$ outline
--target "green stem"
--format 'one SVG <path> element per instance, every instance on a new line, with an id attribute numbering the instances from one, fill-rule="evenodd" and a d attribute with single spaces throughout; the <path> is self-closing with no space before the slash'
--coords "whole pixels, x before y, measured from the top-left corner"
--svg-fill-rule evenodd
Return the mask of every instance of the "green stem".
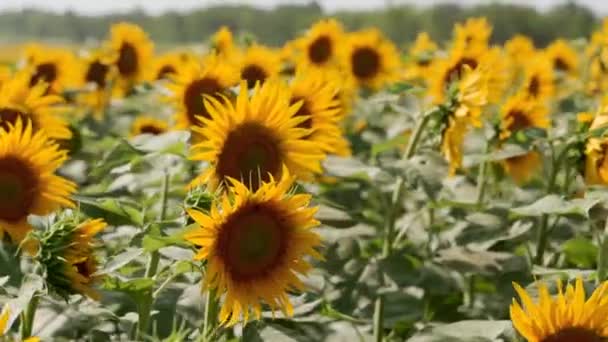
<path id="1" fill-rule="evenodd" d="M 548 227 L 549 219 L 549 214 L 543 214 L 540 219 L 539 228 L 537 234 L 537 248 L 536 255 L 534 261 L 535 264 L 542 265 L 544 258 L 544 253 L 546 249 L 548 242 L 548 235 L 549 231 Z M 547 186 L 547 194 L 550 194 L 554 192 L 557 176 L 561 163 L 567 152 L 567 149 L 561 152 L 559 156 L 556 159 L 553 147 L 551 145 L 552 155 L 552 168 L 549 180 Z"/>
<path id="2" fill-rule="evenodd" d="M 154 293 L 151 291 L 142 301 L 139 308 L 139 318 L 137 336 L 137 340 L 142 340 L 147 331 L 148 331 L 150 318 L 154 302 Z M 159 222 L 164 221 L 167 209 L 169 184 L 170 180 L 170 176 L 168 172 L 165 173 L 162 184 L 161 201 L 161 207 L 159 215 Z M 160 259 L 160 255 L 158 251 L 151 252 L 149 261 L 146 268 L 145 275 L 146 278 L 154 278 L 157 272 Z"/>
<path id="3" fill-rule="evenodd" d="M 488 161 L 484 159 L 484 160 L 480 166 L 477 183 L 477 196 L 476 205 L 480 208 L 483 204 L 484 198 L 487 185 L 487 173 Z M 488 142 L 485 149 L 485 154 L 488 154 L 490 150 L 490 145 Z"/>
<path id="4" fill-rule="evenodd" d="M 405 154 L 405 159 L 410 159 L 415 155 L 417 146 L 421 138 L 423 132 L 430 120 L 432 111 L 431 113 L 425 113 L 422 117 L 418 122 L 413 133 L 409 140 L 407 148 Z"/>
<path id="5" fill-rule="evenodd" d="M 476 293 L 475 292 L 475 274 L 471 274 L 468 276 L 467 289 L 468 293 L 467 294 L 467 305 L 471 310 L 474 306 Z"/>
<path id="6" fill-rule="evenodd" d="M 403 178 L 398 178 L 395 189 L 393 193 L 392 200 L 387 215 L 385 223 L 385 228 L 382 253 L 382 260 L 389 258 L 392 252 L 392 240 L 394 232 L 396 217 L 396 210 L 401 201 L 401 198 L 404 186 L 404 182 Z M 379 342 L 383 341 L 384 306 L 385 300 L 384 295 L 380 294 L 376 299 L 374 307 L 374 341 Z M 384 275 L 381 269 L 378 270 L 380 287 L 385 286 Z M 382 268 L 380 264 L 378 268 Z"/>
<path id="7" fill-rule="evenodd" d="M 202 333 L 206 341 L 212 341 L 214 332 L 218 324 L 219 302 L 216 297 L 217 295 L 217 289 L 210 289 L 207 294 L 205 309 L 203 327 Z"/>
<path id="8" fill-rule="evenodd" d="M 37 308 L 40 300 L 39 296 L 35 293 L 32 297 L 22 317 L 21 330 L 21 336 L 22 340 L 29 338 L 32 334 L 33 325 Z"/>
<path id="9" fill-rule="evenodd" d="M 607 280 L 608 268 L 608 220 L 606 220 L 604 231 L 598 233 L 599 237 L 599 243 L 600 249 L 598 254 L 597 269 L 597 280 L 598 284 Z"/>

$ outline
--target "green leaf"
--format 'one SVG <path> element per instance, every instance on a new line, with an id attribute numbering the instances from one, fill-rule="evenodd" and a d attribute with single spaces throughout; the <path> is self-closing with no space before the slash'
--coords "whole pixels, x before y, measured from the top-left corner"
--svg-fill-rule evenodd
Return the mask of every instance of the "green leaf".
<path id="1" fill-rule="evenodd" d="M 371 154 L 372 157 L 376 157 L 378 154 L 396 149 L 401 147 L 405 147 L 409 139 L 409 134 L 400 134 L 386 141 L 372 145 Z"/>
<path id="2" fill-rule="evenodd" d="M 138 248 L 136 249 L 131 249 L 124 252 L 116 256 L 110 261 L 106 265 L 103 269 L 96 272 L 95 275 L 109 274 L 117 270 L 126 265 L 137 258 L 143 254 L 143 249 Z"/>
<path id="3" fill-rule="evenodd" d="M 581 236 L 574 238 L 567 241 L 563 244 L 562 248 L 568 262 L 573 263 L 576 267 L 585 268 L 592 268 L 595 263 L 597 259 L 598 253 L 598 247 L 592 243 L 589 239 L 588 239 Z"/>
<path id="4" fill-rule="evenodd" d="M 134 147 L 126 140 L 122 139 L 92 168 L 91 177 L 98 178 L 105 176 L 113 169 L 119 166 L 130 163 L 135 159 L 145 155 L 145 152 L 141 151 Z"/>
<path id="5" fill-rule="evenodd" d="M 103 218 L 108 223 L 115 226 L 124 225 L 129 225 L 142 226 L 144 221 L 141 211 L 130 204 L 116 199 L 93 199 L 82 195 L 78 195 L 73 198 L 79 202 L 80 210 L 90 217 L 95 218 Z"/>
<path id="6" fill-rule="evenodd" d="M 507 320 L 497 321 L 467 320 L 444 325 L 440 325 L 433 328 L 428 332 L 416 335 L 407 341 L 412 342 L 443 342 L 447 341 L 454 342 L 460 341 L 464 342 L 483 341 L 496 341 L 500 338 L 512 335 L 512 322 Z M 500 340 L 506 340 L 504 338 Z"/>
<path id="7" fill-rule="evenodd" d="M 144 300 L 148 298 L 155 284 L 154 280 L 150 278 L 142 278 L 124 281 L 118 278 L 114 277 L 105 277 L 102 287 L 109 291 L 115 291 L 122 292 L 130 296 L 135 302 L 140 303 Z"/>
<path id="8" fill-rule="evenodd" d="M 529 205 L 511 209 L 512 213 L 518 216 L 526 216 L 531 217 L 540 216 L 544 214 L 567 215 L 576 215 L 585 217 L 589 217 L 589 212 L 594 206 L 598 204 L 601 200 L 597 198 L 593 198 L 575 199 L 568 201 L 557 195 L 552 194 L 544 197 Z"/>
<path id="9" fill-rule="evenodd" d="M 526 269 L 526 263 L 524 258 L 510 253 L 485 251 L 475 251 L 460 247 L 453 247 L 440 251 L 436 261 L 452 269 L 464 273 L 491 274 L 499 272 L 508 272 L 522 270 Z"/>

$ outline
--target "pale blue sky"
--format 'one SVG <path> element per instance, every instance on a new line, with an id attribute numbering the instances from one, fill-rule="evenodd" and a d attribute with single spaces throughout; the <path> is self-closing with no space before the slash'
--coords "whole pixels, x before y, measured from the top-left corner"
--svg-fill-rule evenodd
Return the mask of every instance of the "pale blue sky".
<path id="1" fill-rule="evenodd" d="M 35 8 L 48 9 L 56 11 L 71 9 L 81 13 L 92 15 L 113 12 L 124 12 L 136 7 L 142 8 L 148 12 L 157 14 L 167 10 L 175 10 L 184 11 L 192 8 L 210 6 L 229 3 L 244 3 L 268 8 L 278 4 L 293 3 L 306 3 L 311 0 L 248 0 L 242 1 L 232 0 L 102 0 L 0 0 L 0 11 L 8 9 Z M 338 9 L 361 9 L 382 7 L 389 3 L 398 4 L 421 4 L 425 5 L 450 1 L 440 0 L 319 0 L 318 2 L 325 10 L 332 11 Z M 541 9 L 545 9 L 556 4 L 564 3 L 566 0 L 456 0 L 451 1 L 468 5 L 487 2 L 501 2 L 533 5 Z M 608 14 L 608 0 L 579 0 L 575 2 L 587 5 L 599 15 Z"/>

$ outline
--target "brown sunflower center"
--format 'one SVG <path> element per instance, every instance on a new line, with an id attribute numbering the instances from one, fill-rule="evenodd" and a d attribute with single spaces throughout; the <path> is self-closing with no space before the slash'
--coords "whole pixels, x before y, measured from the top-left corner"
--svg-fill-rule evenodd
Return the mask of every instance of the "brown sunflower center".
<path id="1" fill-rule="evenodd" d="M 257 65 L 252 64 L 243 68 L 241 72 L 241 79 L 246 80 L 248 88 L 251 89 L 255 86 L 256 82 L 263 83 L 268 76 L 264 69 Z"/>
<path id="2" fill-rule="evenodd" d="M 18 158 L 13 156 L 6 156 L 0 159 L 0 219 L 8 221 L 17 221 L 27 216 L 34 202 L 37 191 L 38 183 L 38 177 L 34 171 L 25 162 Z"/>
<path id="3" fill-rule="evenodd" d="M 139 66 L 138 63 L 138 57 L 137 52 L 134 46 L 129 43 L 123 43 L 119 51 L 119 55 L 118 60 L 116 64 L 120 74 L 124 76 L 131 76 L 137 72 Z"/>
<path id="4" fill-rule="evenodd" d="M 509 131 L 514 132 L 534 126 L 533 125 L 533 124 L 529 117 L 525 115 L 526 114 L 520 111 L 513 111 L 508 114 L 512 118 L 512 122 L 508 125 L 508 129 Z"/>
<path id="5" fill-rule="evenodd" d="M 261 277 L 271 272 L 283 260 L 287 245 L 286 240 L 288 232 L 285 228 L 286 220 L 277 210 L 265 204 L 251 204 L 241 209 L 230 217 L 223 226 L 218 239 L 219 256 L 225 261 L 230 276 L 235 280 L 246 281 Z"/>
<path id="6" fill-rule="evenodd" d="M 308 101 L 302 98 L 298 97 L 293 97 L 290 102 L 290 105 L 293 105 L 301 101 L 303 101 L 301 106 L 295 114 L 295 116 L 306 116 L 309 118 L 296 126 L 300 128 L 310 129 L 312 128 L 312 124 L 311 111 L 310 112 Z"/>
<path id="7" fill-rule="evenodd" d="M 15 125 L 18 119 L 21 119 L 21 122 L 25 124 L 29 117 L 20 111 L 14 109 L 8 108 L 0 108 L 0 129 L 5 129 L 3 130 L 8 131 L 10 127 Z"/>
<path id="8" fill-rule="evenodd" d="M 330 38 L 327 36 L 320 36 L 309 45 L 308 51 L 309 59 L 315 64 L 323 64 L 327 62 L 330 58 L 332 54 L 332 44 Z"/>
<path id="9" fill-rule="evenodd" d="M 530 80 L 527 89 L 528 87 L 528 92 L 531 96 L 536 97 L 539 95 L 540 91 L 540 82 L 537 76 L 533 76 Z"/>
<path id="10" fill-rule="evenodd" d="M 96 271 L 94 260 L 89 257 L 87 259 L 81 262 L 74 264 L 76 268 L 78 273 L 87 279 L 90 279 L 91 277 Z"/>
<path id="11" fill-rule="evenodd" d="M 355 50 L 351 57 L 352 67 L 352 71 L 355 76 L 360 79 L 367 79 L 372 78 L 378 74 L 380 70 L 381 64 L 380 56 L 376 50 L 372 48 L 368 47 L 363 47 Z"/>
<path id="12" fill-rule="evenodd" d="M 199 123 L 197 116 L 202 116 L 206 118 L 210 117 L 204 105 L 203 95 L 215 96 L 223 90 L 218 80 L 211 78 L 203 78 L 192 82 L 186 89 L 184 96 L 184 103 L 187 115 L 191 124 L 195 125 Z"/>
<path id="13" fill-rule="evenodd" d="M 554 59 L 554 68 L 560 71 L 565 72 L 569 71 L 570 70 L 570 66 L 569 65 L 565 60 L 560 57 L 558 57 Z"/>
<path id="14" fill-rule="evenodd" d="M 574 328 L 568 328 L 548 337 L 544 338 L 541 342 L 601 342 L 605 340 L 592 331 L 587 330 L 583 328 L 572 327 Z"/>
<path id="15" fill-rule="evenodd" d="M 85 76 L 85 81 L 88 83 L 94 83 L 100 88 L 105 88 L 106 82 L 106 77 L 109 70 L 108 66 L 98 61 L 93 61 L 89 66 L 87 72 Z"/>
<path id="16" fill-rule="evenodd" d="M 275 136 L 268 128 L 256 123 L 243 123 L 228 134 L 223 149 L 218 157 L 217 170 L 218 174 L 224 177 L 231 177 L 237 179 L 242 179 L 247 186 L 252 189 L 257 189 L 260 185 L 258 179 L 266 182 L 270 179 L 269 174 L 273 175 L 275 178 L 280 176 L 282 162 L 282 156 Z"/>
<path id="17" fill-rule="evenodd" d="M 143 134 L 159 135 L 165 132 L 164 131 L 162 128 L 149 124 L 147 125 L 143 125 L 140 129 L 140 133 Z"/>
<path id="18" fill-rule="evenodd" d="M 478 62 L 475 59 L 466 57 L 461 59 L 455 64 L 450 68 L 447 71 L 445 75 L 444 84 L 447 85 L 451 82 L 457 79 L 461 78 L 466 66 L 471 67 L 469 68 L 474 69 L 478 66 Z"/>
<path id="19" fill-rule="evenodd" d="M 159 69 L 156 80 L 166 79 L 170 78 L 168 77 L 175 74 L 176 73 L 176 69 L 173 66 L 169 65 L 165 65 Z"/>
<path id="20" fill-rule="evenodd" d="M 38 82 L 43 81 L 47 83 L 52 83 L 57 77 L 57 66 L 53 63 L 42 63 L 37 66 L 33 74 L 30 79 L 29 83 L 30 87 L 36 85 Z"/>

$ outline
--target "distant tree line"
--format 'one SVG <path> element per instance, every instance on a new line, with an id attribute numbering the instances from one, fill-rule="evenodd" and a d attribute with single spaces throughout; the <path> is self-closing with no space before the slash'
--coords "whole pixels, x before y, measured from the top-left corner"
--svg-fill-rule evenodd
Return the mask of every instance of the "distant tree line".
<path id="1" fill-rule="evenodd" d="M 135 10 L 129 13 L 98 16 L 89 16 L 68 12 L 60 14 L 32 9 L 0 13 L 0 39 L 16 41 L 27 39 L 58 39 L 74 42 L 82 42 L 88 39 L 102 39 L 106 36 L 110 24 L 121 21 L 130 21 L 140 25 L 158 42 L 162 44 L 201 42 L 222 25 L 227 25 L 238 33 L 250 33 L 260 41 L 270 45 L 279 45 L 299 34 L 317 20 L 327 15 L 316 2 L 305 5 L 283 5 L 270 10 L 265 10 L 243 5 L 228 5 L 194 10 L 185 13 L 171 12 L 156 16 L 146 14 L 143 10 Z M 542 46 L 558 37 L 575 38 L 587 36 L 597 26 L 600 19 L 587 8 L 570 2 L 557 6 L 546 12 L 540 12 L 532 7 L 494 3 L 465 8 L 455 4 L 444 4 L 422 8 L 409 5 L 390 6 L 383 9 L 356 12 L 342 11 L 329 14 L 342 21 L 347 28 L 353 30 L 369 26 L 377 26 L 396 42 L 401 44 L 412 40 L 419 31 L 428 31 L 435 40 L 443 41 L 450 38 L 453 24 L 472 16 L 486 16 L 494 26 L 493 41 L 502 42 L 517 33 L 525 34 L 533 38 L 537 45 Z"/>

